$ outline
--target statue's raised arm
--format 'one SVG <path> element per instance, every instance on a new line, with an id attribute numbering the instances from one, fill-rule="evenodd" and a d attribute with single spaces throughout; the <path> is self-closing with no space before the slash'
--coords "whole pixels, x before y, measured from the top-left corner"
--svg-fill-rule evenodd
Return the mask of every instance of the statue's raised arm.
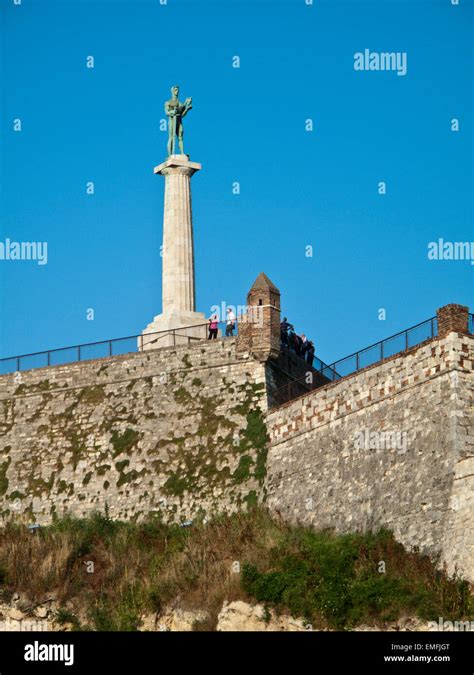
<path id="1" fill-rule="evenodd" d="M 175 154 L 175 150 L 176 136 L 178 139 L 179 147 L 181 154 L 185 154 L 184 151 L 183 139 L 184 133 L 182 120 L 192 107 L 192 98 L 186 98 L 183 104 L 179 102 L 179 86 L 174 86 L 171 88 L 172 98 L 165 103 L 165 112 L 168 117 L 168 130 L 169 134 L 168 141 L 168 155 Z"/>

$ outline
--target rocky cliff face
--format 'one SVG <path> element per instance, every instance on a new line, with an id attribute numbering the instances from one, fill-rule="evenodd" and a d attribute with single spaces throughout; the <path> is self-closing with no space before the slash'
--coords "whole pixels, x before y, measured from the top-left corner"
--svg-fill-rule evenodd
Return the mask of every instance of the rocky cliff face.
<path id="1" fill-rule="evenodd" d="M 294 618 L 286 614 L 279 615 L 259 604 L 253 605 L 242 601 L 224 602 L 218 617 L 216 631 L 225 632 L 273 632 L 277 631 L 290 632 L 301 632 L 319 630 L 303 620 Z M 16 595 L 11 604 L 0 604 L 0 631 L 68 631 L 74 628 L 72 624 L 58 621 L 59 606 L 53 599 L 35 607 L 24 605 Z M 170 607 L 160 614 L 143 614 L 140 630 L 147 631 L 186 631 L 205 630 L 209 616 L 206 611 L 184 609 L 177 607 Z M 382 626 L 360 625 L 353 630 L 359 631 L 424 631 L 431 630 L 430 624 L 415 618 L 406 617 Z"/>

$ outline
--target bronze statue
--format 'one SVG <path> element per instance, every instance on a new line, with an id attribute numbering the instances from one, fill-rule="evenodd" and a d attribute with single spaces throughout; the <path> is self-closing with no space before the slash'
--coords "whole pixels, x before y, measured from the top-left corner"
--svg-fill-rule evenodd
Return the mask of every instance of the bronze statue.
<path id="1" fill-rule="evenodd" d="M 178 86 L 171 87 L 172 98 L 165 103 L 165 112 L 169 119 L 168 124 L 169 137 L 167 147 L 168 155 L 175 154 L 175 139 L 178 138 L 179 147 L 181 154 L 184 154 L 183 135 L 183 125 L 182 121 L 186 114 L 192 107 L 192 98 L 188 98 L 182 103 L 178 100 L 179 90 Z"/>

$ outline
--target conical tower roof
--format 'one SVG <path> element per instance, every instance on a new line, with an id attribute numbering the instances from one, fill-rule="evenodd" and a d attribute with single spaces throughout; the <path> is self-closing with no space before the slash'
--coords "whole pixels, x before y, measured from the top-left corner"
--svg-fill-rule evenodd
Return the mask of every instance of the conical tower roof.
<path id="1" fill-rule="evenodd" d="M 261 272 L 257 277 L 255 281 L 250 290 L 250 291 L 265 290 L 269 289 L 275 292 L 280 293 L 279 289 L 275 286 L 264 272 Z"/>

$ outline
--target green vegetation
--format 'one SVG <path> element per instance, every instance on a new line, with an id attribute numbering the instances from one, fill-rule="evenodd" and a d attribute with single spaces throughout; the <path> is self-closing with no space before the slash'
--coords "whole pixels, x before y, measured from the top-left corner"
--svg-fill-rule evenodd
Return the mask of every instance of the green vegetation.
<path id="1" fill-rule="evenodd" d="M 56 388 L 59 386 L 56 383 L 50 384 L 49 380 L 42 380 L 36 384 L 28 385 L 24 384 L 20 384 L 15 390 L 14 395 L 22 395 L 28 393 L 35 393 L 44 391 L 48 391 L 50 389 Z"/>
<path id="2" fill-rule="evenodd" d="M 14 591 L 27 596 L 33 605 L 54 594 L 61 606 L 57 616 L 58 623 L 71 624 L 73 630 L 135 631 L 146 613 L 161 613 L 167 604 L 179 597 L 181 606 L 208 611 L 210 619 L 196 625 L 195 630 L 212 630 L 223 602 L 239 599 L 264 604 L 267 620 L 271 609 L 303 618 L 317 628 L 349 629 L 360 623 L 378 624 L 408 615 L 430 620 L 474 620 L 474 606 L 468 583 L 437 569 L 436 563 L 416 552 L 408 552 L 386 531 L 370 534 L 337 535 L 287 525 L 270 517 L 266 511 L 256 508 L 244 513 L 217 517 L 205 524 L 198 519 L 188 528 L 165 524 L 156 516 L 138 524 L 115 521 L 98 514 L 88 519 L 59 519 L 32 535 L 25 526 L 11 523 L 0 530 L 0 601 L 8 601 Z M 230 561 L 241 562 L 241 575 L 230 571 Z M 86 570 L 91 561 L 94 568 L 92 574 Z"/>
<path id="3" fill-rule="evenodd" d="M 238 467 L 232 475 L 232 478 L 235 483 L 240 483 L 250 478 L 250 469 L 253 463 L 252 458 L 248 455 L 242 455 L 240 458 Z"/>
<path id="4" fill-rule="evenodd" d="M 3 496 L 7 492 L 9 483 L 8 479 L 6 475 L 9 466 L 11 462 L 11 458 L 6 458 L 8 459 L 0 464 L 0 496 Z"/>
<path id="5" fill-rule="evenodd" d="M 362 623 L 385 622 L 395 620 L 404 614 L 415 615 L 422 619 L 430 620 L 434 617 L 458 617 L 465 614 L 473 616 L 474 606 L 467 582 L 456 578 L 450 579 L 443 573 L 437 570 L 428 557 L 406 551 L 402 545 L 397 543 L 390 532 L 381 529 L 378 533 L 335 535 L 328 532 L 317 532 L 303 528 L 295 528 L 274 548 L 271 568 L 248 563 L 243 567 L 242 586 L 256 601 L 270 604 L 274 607 L 289 610 L 293 615 L 305 618 L 309 623 L 319 625 L 324 624 L 336 629 L 346 629 Z"/>
<path id="6" fill-rule="evenodd" d="M 183 356 L 182 361 L 186 368 L 191 368 L 192 366 L 192 364 L 190 360 L 189 353 L 188 355 L 187 353 Z"/>
<path id="7" fill-rule="evenodd" d="M 190 486 L 188 483 L 188 479 L 184 477 L 180 478 L 177 473 L 171 473 L 171 474 L 165 483 L 163 487 L 166 494 L 175 496 L 179 496 L 183 494 Z"/>
<path id="8" fill-rule="evenodd" d="M 123 434 L 119 434 L 115 429 L 112 433 L 111 442 L 114 449 L 113 456 L 116 457 L 120 454 L 125 453 L 130 455 L 133 447 L 135 446 L 140 437 L 139 432 L 128 427 Z"/>
<path id="9" fill-rule="evenodd" d="M 206 438 L 205 442 L 200 444 L 192 454 L 185 447 L 186 437 L 178 437 L 163 439 L 157 442 L 157 449 L 166 445 L 171 461 L 165 462 L 157 458 L 152 464 L 157 474 L 166 473 L 167 477 L 164 487 L 165 494 L 181 498 L 186 491 L 202 498 L 210 496 L 216 487 L 226 486 L 232 490 L 249 480 L 256 479 L 262 486 L 266 473 L 267 446 L 268 440 L 264 417 L 254 400 L 262 394 L 262 384 L 246 383 L 239 386 L 239 391 L 242 396 L 242 402 L 230 411 L 244 417 L 246 426 L 238 431 L 240 425 L 227 415 L 220 412 L 224 407 L 222 397 L 216 396 L 191 395 L 182 385 L 174 391 L 175 402 L 186 406 L 186 414 L 199 414 L 199 421 L 196 436 Z M 243 501 L 251 508 L 256 502 L 253 496 L 247 496 Z M 170 470 L 167 465 L 179 463 L 179 471 Z M 232 495 L 231 499 L 240 499 L 239 495 Z M 193 379 L 192 384 L 197 385 L 199 380 Z"/>
<path id="10" fill-rule="evenodd" d="M 137 479 L 137 478 L 145 473 L 146 469 L 142 469 L 139 473 L 136 469 L 132 469 L 126 474 L 124 470 L 129 464 L 129 460 L 124 460 L 123 462 L 119 462 L 115 465 L 120 474 L 117 483 L 116 482 L 117 487 L 121 487 L 121 486 Z"/>
<path id="11" fill-rule="evenodd" d="M 263 416 L 259 409 L 252 409 L 247 414 L 246 418 L 247 422 L 247 426 L 244 432 L 244 439 L 243 444 L 245 449 L 250 448 L 256 450 L 256 458 L 254 476 L 262 484 L 266 474 L 267 446 L 268 439 L 267 436 L 267 431 Z"/>
<path id="12" fill-rule="evenodd" d="M 50 476 L 49 480 L 46 481 L 44 478 L 31 476 L 29 478 L 28 484 L 28 488 L 27 492 L 30 497 L 35 495 L 40 496 L 45 492 L 49 494 L 54 484 L 55 476 L 55 471 Z"/>
<path id="13" fill-rule="evenodd" d="M 21 500 L 25 498 L 25 495 L 19 491 L 18 490 L 14 490 L 7 498 L 13 501 L 14 500 Z"/>
<path id="14" fill-rule="evenodd" d="M 75 429 L 71 429 L 64 433 L 66 437 L 70 441 L 71 445 L 70 451 L 72 456 L 71 462 L 75 471 L 78 464 L 81 459 L 87 452 L 87 451 L 83 437 Z"/>
<path id="15" fill-rule="evenodd" d="M 106 472 L 110 470 L 111 466 L 112 465 L 106 464 L 105 464 L 98 466 L 96 469 L 97 473 L 99 476 L 103 476 Z"/>
<path id="16" fill-rule="evenodd" d="M 243 502 L 247 504 L 247 508 L 252 509 L 256 508 L 258 504 L 258 498 L 257 494 L 255 490 L 252 490 L 244 497 Z"/>
<path id="17" fill-rule="evenodd" d="M 66 481 L 62 479 L 58 482 L 57 487 L 57 494 L 62 494 L 60 493 L 65 492 L 68 486 Z"/>
<path id="18" fill-rule="evenodd" d="M 78 397 L 79 401 L 83 402 L 87 404 L 94 405 L 101 403 L 106 397 L 104 387 L 100 385 L 83 388 Z"/>
<path id="19" fill-rule="evenodd" d="M 181 404 L 185 404 L 191 401 L 191 396 L 189 392 L 183 387 L 180 387 L 174 391 L 174 398 L 177 403 Z"/>
<path id="20" fill-rule="evenodd" d="M 71 624 L 72 629 L 79 632 L 82 628 L 80 622 L 76 616 L 71 612 L 61 607 L 56 614 L 56 622 L 61 625 Z"/>

